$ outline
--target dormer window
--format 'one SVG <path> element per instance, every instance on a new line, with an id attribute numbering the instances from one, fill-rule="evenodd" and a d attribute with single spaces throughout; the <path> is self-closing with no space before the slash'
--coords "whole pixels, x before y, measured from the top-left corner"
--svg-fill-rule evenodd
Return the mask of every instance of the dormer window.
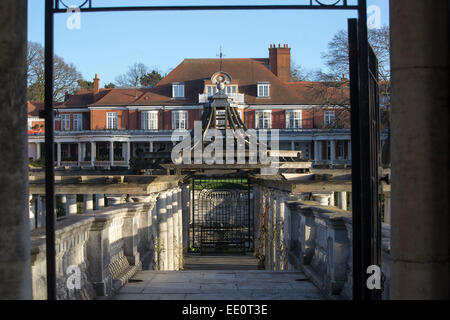
<path id="1" fill-rule="evenodd" d="M 177 82 L 172 84 L 172 97 L 175 99 L 180 98 L 184 98 L 185 96 L 185 88 L 184 83 Z"/>
<path id="2" fill-rule="evenodd" d="M 270 83 L 266 82 L 262 82 L 257 84 L 257 96 L 259 97 L 268 98 L 270 95 Z"/>

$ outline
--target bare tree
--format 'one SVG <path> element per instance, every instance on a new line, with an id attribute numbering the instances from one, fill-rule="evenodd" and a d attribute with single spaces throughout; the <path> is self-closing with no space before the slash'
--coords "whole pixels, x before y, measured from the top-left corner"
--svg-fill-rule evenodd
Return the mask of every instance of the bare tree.
<path id="1" fill-rule="evenodd" d="M 45 60 L 44 55 L 44 50 L 43 46 L 35 42 L 28 42 L 27 65 L 28 100 L 39 101 L 44 101 L 45 79 L 45 71 L 44 64 Z M 63 101 L 66 93 L 72 94 L 79 89 L 78 81 L 83 79 L 80 73 L 73 64 L 67 64 L 64 59 L 56 55 L 54 57 L 54 101 Z"/>
<path id="2" fill-rule="evenodd" d="M 133 65 L 128 67 L 128 71 L 124 74 L 117 77 L 116 79 L 116 83 L 118 87 L 123 87 L 136 88 L 141 86 L 141 79 L 151 71 L 149 69 L 145 64 L 141 63 L 136 63 Z"/>
<path id="3" fill-rule="evenodd" d="M 348 43 L 348 34 L 346 30 L 341 30 L 336 33 L 328 43 L 328 48 L 326 52 L 322 53 L 322 59 L 324 59 L 329 71 L 324 74 L 333 79 L 338 80 L 345 76 L 348 78 L 349 70 L 349 59 L 348 54 L 349 50 Z M 379 65 L 379 72 L 380 80 L 385 81 L 390 81 L 390 57 L 389 26 L 384 26 L 379 29 L 370 29 L 368 32 L 368 39 L 378 59 Z"/>
<path id="4" fill-rule="evenodd" d="M 297 64 L 293 61 L 291 61 L 291 80 L 292 82 L 305 81 L 313 81 L 314 77 L 314 72 L 310 70 L 308 70 L 302 66 Z"/>

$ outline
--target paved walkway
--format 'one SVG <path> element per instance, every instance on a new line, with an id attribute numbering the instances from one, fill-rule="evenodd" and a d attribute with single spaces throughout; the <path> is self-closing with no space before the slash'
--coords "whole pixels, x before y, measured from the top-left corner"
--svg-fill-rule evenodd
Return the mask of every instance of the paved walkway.
<path id="1" fill-rule="evenodd" d="M 186 267 L 194 270 L 174 271 L 140 271 L 133 277 L 129 283 L 119 290 L 113 299 L 120 300 L 245 300 L 298 300 L 323 299 L 318 289 L 300 272 L 255 270 L 256 264 L 251 257 L 242 256 L 233 258 L 216 256 L 217 257 L 192 257 L 187 259 Z M 254 270 L 238 270 L 243 267 L 251 268 Z M 217 267 L 222 270 L 210 270 Z"/>

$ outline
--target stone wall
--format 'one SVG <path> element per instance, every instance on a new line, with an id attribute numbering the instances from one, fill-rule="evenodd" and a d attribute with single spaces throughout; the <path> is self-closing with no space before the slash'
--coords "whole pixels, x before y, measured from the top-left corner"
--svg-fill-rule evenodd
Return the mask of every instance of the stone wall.
<path id="1" fill-rule="evenodd" d="M 352 299 L 352 217 L 351 212 L 327 205 L 322 205 L 318 202 L 305 200 L 308 195 L 298 194 L 292 194 L 282 189 L 269 188 L 257 182 L 254 186 L 255 202 L 255 230 L 256 254 L 264 264 L 264 268 L 270 270 L 301 270 L 329 298 Z M 383 224 L 382 237 L 382 247 L 383 299 L 389 299 L 390 269 L 391 265 L 390 250 L 390 225 Z"/>
<path id="2" fill-rule="evenodd" d="M 68 216 L 57 222 L 56 235 L 57 299 L 82 299 L 109 298 L 135 274 L 137 270 L 144 269 L 177 270 L 183 268 L 181 205 L 181 189 L 176 188 L 144 197 L 129 197 L 134 203 L 119 204 L 82 214 Z M 46 299 L 45 229 L 39 228 L 31 231 L 31 266 L 33 299 Z"/>

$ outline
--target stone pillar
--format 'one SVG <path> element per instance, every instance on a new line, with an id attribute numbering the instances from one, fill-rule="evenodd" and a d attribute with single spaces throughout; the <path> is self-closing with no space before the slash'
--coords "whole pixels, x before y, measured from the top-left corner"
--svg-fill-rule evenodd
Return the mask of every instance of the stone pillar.
<path id="1" fill-rule="evenodd" d="M 330 156 L 329 154 L 330 159 L 330 163 L 333 164 L 334 164 L 336 157 L 336 141 L 334 140 L 330 140 Z"/>
<path id="2" fill-rule="evenodd" d="M 105 205 L 105 201 L 104 194 L 96 194 L 96 204 L 97 210 L 103 208 Z"/>
<path id="3" fill-rule="evenodd" d="M 295 143 L 292 139 L 291 144 L 291 150 L 294 151 L 295 149 Z"/>
<path id="4" fill-rule="evenodd" d="M 168 270 L 174 270 L 174 235 L 173 230 L 174 232 L 173 210 L 173 191 L 171 191 L 167 196 L 167 203 L 166 207 L 167 211 L 166 216 L 167 214 L 167 249 L 168 255 L 167 266 Z"/>
<path id="5" fill-rule="evenodd" d="M 390 299 L 441 299 L 446 300 L 450 298 L 450 289 L 449 188 L 449 106 L 450 102 L 449 79 L 449 1 L 403 0 L 390 1 L 392 93 L 391 104 L 391 166 L 392 170 L 391 189 L 391 249 L 392 263 L 390 289 Z"/>
<path id="6" fill-rule="evenodd" d="M 36 144 L 36 158 L 34 159 L 39 160 L 41 157 L 41 144 L 42 143 L 38 142 Z"/>
<path id="7" fill-rule="evenodd" d="M 157 221 L 158 225 L 158 231 L 156 236 L 154 240 L 154 244 L 158 244 L 159 247 L 155 247 L 155 260 L 157 260 L 157 265 L 159 266 L 159 270 L 168 270 L 167 264 L 168 260 L 168 245 L 167 241 L 168 237 L 167 232 L 168 234 L 167 225 L 167 193 L 161 193 L 157 203 L 158 205 L 158 217 Z"/>
<path id="8" fill-rule="evenodd" d="M 67 202 L 66 203 L 66 215 L 72 215 L 77 214 L 77 208 L 76 195 L 66 195 Z"/>
<path id="9" fill-rule="evenodd" d="M 0 271 L 0 299 L 31 299 L 30 246 L 29 226 L 28 165 L 27 108 L 27 80 L 26 76 L 27 36 L 27 0 L 8 0 L 0 2 L 0 67 L 0 143 L 1 147 L 0 166 Z"/>
<path id="10" fill-rule="evenodd" d="M 149 152 L 153 152 L 153 142 L 149 142 Z"/>
<path id="11" fill-rule="evenodd" d="M 267 253 L 266 262 L 266 270 L 273 270 L 273 243 L 274 215 L 274 211 L 275 211 L 274 207 L 275 203 L 273 194 L 269 191 L 268 198 L 270 208 L 269 209 L 269 215 L 268 220 L 269 226 L 268 230 L 269 232 L 267 241 L 268 241 Z"/>
<path id="12" fill-rule="evenodd" d="M 320 144 L 318 140 L 314 140 L 314 162 L 317 164 L 320 159 L 319 160 L 320 156 Z"/>
<path id="13" fill-rule="evenodd" d="M 339 192 L 338 195 L 338 207 L 343 210 L 347 210 L 347 193 L 345 192 Z"/>
<path id="14" fill-rule="evenodd" d="M 287 259 L 286 244 L 287 242 L 285 238 L 286 234 L 285 233 L 285 208 L 286 210 L 285 200 L 282 193 L 280 193 L 277 199 L 278 208 L 277 213 L 278 235 L 278 243 L 279 248 L 278 257 L 277 270 L 285 270 L 287 267 Z"/>
<path id="15" fill-rule="evenodd" d="M 183 205 L 182 201 L 183 197 L 182 196 L 183 190 L 181 187 L 178 192 L 178 199 L 177 197 L 178 207 L 177 213 L 178 219 L 178 231 L 177 235 L 178 239 L 178 244 L 179 248 L 178 250 L 179 260 L 181 259 L 179 266 L 180 269 L 183 268 L 182 261 L 183 263 L 184 259 L 182 259 L 184 251 L 183 231 Z"/>
<path id="16" fill-rule="evenodd" d="M 83 159 L 82 156 L 82 143 L 80 142 L 79 141 L 77 145 L 78 147 L 78 151 L 77 149 L 78 157 L 78 166 L 81 166 L 81 163 Z"/>
<path id="17" fill-rule="evenodd" d="M 93 167 L 95 166 L 96 156 L 96 142 L 93 142 L 92 140 L 91 145 L 91 166 Z"/>
<path id="18" fill-rule="evenodd" d="M 383 222 L 390 225 L 391 223 L 391 192 L 385 192 L 384 195 L 384 220 Z"/>
<path id="19" fill-rule="evenodd" d="M 93 195 L 91 194 L 85 194 L 84 197 L 84 209 L 83 213 L 86 213 L 88 211 L 93 210 Z"/>
<path id="20" fill-rule="evenodd" d="M 124 158 L 126 162 L 127 166 L 129 166 L 130 160 L 130 150 L 131 152 L 130 143 L 128 140 L 126 143 L 126 153 Z"/>
<path id="21" fill-rule="evenodd" d="M 110 166 L 113 166 L 114 164 L 114 141 L 110 141 L 109 158 L 110 162 Z"/>
<path id="22" fill-rule="evenodd" d="M 59 142 L 57 142 L 57 167 L 60 167 L 61 165 L 61 143 Z"/>
<path id="23" fill-rule="evenodd" d="M 173 248 L 174 254 L 173 252 L 174 258 L 174 270 L 179 270 L 179 218 L 178 214 L 179 206 L 178 198 L 179 190 L 175 189 L 172 196 L 172 205 L 173 227 Z"/>

